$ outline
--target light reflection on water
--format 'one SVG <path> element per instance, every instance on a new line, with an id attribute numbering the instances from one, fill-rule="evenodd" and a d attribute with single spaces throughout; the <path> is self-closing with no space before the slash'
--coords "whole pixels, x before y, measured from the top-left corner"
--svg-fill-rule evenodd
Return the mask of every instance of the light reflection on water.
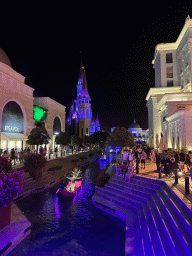
<path id="1" fill-rule="evenodd" d="M 80 255 L 119 256 L 124 255 L 124 222 L 113 217 L 92 206 L 92 197 L 94 193 L 97 176 L 101 172 L 100 167 L 98 162 L 93 162 L 89 166 L 82 168 L 83 176 L 83 186 L 79 194 L 71 202 L 62 201 L 57 198 L 56 193 L 58 186 L 38 194 L 33 194 L 18 201 L 17 204 L 23 211 L 30 222 L 32 223 L 31 238 L 27 245 L 23 246 L 16 255 L 20 256 L 29 255 L 64 255 L 69 256 Z M 110 155 L 110 159 L 115 156 Z"/>

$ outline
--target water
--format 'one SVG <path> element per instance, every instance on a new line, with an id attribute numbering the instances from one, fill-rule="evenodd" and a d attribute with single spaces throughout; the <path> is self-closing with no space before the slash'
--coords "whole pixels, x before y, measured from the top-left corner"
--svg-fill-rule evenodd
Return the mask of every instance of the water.
<path id="1" fill-rule="evenodd" d="M 22 199 L 15 204 L 23 211 L 25 215 L 32 224 L 31 235 L 30 241 L 20 245 L 11 255 L 15 255 L 22 256 L 27 255 L 42 256 L 46 255 L 47 256 L 52 255 L 81 256 L 124 256 L 125 252 L 125 235 L 124 231 L 125 223 L 122 221 L 97 208 L 92 205 L 92 197 L 94 193 L 97 177 L 101 170 L 100 166 L 105 169 L 106 169 L 115 155 L 110 154 L 105 166 L 103 162 L 98 160 L 83 168 L 82 167 L 83 177 L 83 187 L 79 194 L 71 202 L 61 201 L 56 196 L 56 192 L 58 185 L 41 193 L 33 194 Z"/>

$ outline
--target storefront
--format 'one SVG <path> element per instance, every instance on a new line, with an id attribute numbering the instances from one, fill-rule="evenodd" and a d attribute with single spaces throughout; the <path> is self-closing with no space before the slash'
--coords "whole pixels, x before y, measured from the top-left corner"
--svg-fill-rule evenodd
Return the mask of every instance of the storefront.
<path id="1" fill-rule="evenodd" d="M 8 149 L 9 152 L 12 148 L 14 148 L 20 151 L 21 149 L 22 148 L 26 146 L 27 135 L 23 134 L 24 130 L 24 120 L 22 111 L 19 105 L 14 101 L 10 101 L 4 106 L 2 114 L 1 135 L 1 147 L 3 151 Z"/>
<path id="2" fill-rule="evenodd" d="M 3 151 L 8 149 L 9 153 L 12 148 L 19 150 L 24 149 L 29 146 L 32 150 L 32 147 L 27 144 L 28 137 L 32 129 L 35 128 L 35 121 L 38 121 L 37 118 L 41 119 L 44 112 L 46 112 L 45 123 L 45 127 L 50 137 L 50 142 L 47 146 L 48 150 L 50 146 L 54 150 L 55 145 L 54 140 L 55 136 L 62 131 L 65 132 L 65 106 L 62 105 L 48 97 L 40 97 L 34 98 L 33 93 L 34 89 L 29 86 L 25 84 L 25 77 L 18 73 L 12 68 L 11 63 L 8 57 L 4 51 L 0 47 L 0 147 Z M 43 109 L 40 111 L 34 111 L 34 106 L 39 106 Z"/>

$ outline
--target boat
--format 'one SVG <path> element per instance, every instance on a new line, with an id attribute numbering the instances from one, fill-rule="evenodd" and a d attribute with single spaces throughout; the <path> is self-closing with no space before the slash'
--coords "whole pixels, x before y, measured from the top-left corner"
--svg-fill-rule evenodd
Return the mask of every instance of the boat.
<path id="1" fill-rule="evenodd" d="M 56 191 L 57 197 L 60 199 L 68 199 L 72 198 L 77 195 L 80 191 L 82 187 L 83 179 L 81 175 L 80 177 L 80 169 L 78 172 L 76 168 L 74 172 L 72 172 L 72 177 L 65 177 L 69 180 L 68 181 L 66 185 L 66 179 L 62 181 L 61 185 L 60 183 L 60 188 Z"/>

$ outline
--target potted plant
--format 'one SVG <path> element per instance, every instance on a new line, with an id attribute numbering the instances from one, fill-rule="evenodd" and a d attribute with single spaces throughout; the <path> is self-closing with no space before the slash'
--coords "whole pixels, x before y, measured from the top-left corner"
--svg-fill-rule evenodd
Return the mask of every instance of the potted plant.
<path id="1" fill-rule="evenodd" d="M 21 186 L 19 185 L 23 182 L 22 180 L 24 172 L 25 171 L 14 171 L 10 173 L 7 173 L 3 171 L 1 171 L 0 174 L 0 230 L 4 228 L 6 226 L 10 224 L 11 216 L 11 203 L 13 202 L 14 196 L 15 198 L 18 194 L 20 190 L 22 190 Z"/>
<path id="2" fill-rule="evenodd" d="M 33 154 L 29 154 L 25 157 L 24 162 L 25 170 L 28 171 L 33 178 L 33 179 L 37 179 L 37 180 L 41 178 L 42 176 L 42 167 L 45 165 L 47 160 L 46 159 L 44 154 L 43 154 L 31 153 Z"/>
<path id="3" fill-rule="evenodd" d="M 11 160 L 7 159 L 9 158 L 3 157 L 0 156 L 0 172 L 3 171 L 7 172 L 11 172 L 12 170 L 12 165 Z"/>

